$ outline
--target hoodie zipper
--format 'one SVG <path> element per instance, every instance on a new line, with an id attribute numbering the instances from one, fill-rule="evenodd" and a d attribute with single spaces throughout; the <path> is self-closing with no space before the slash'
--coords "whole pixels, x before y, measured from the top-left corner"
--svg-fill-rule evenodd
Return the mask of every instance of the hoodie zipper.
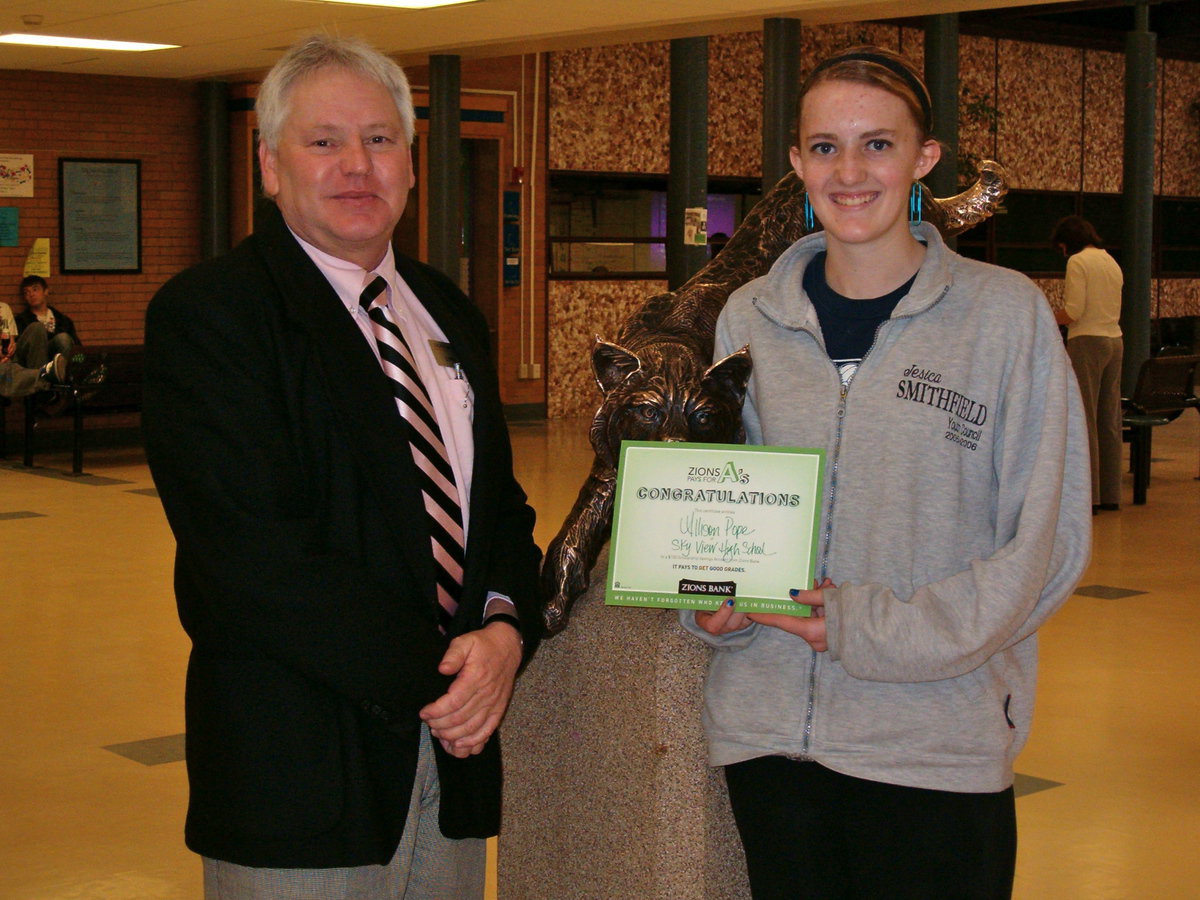
<path id="1" fill-rule="evenodd" d="M 827 575 L 827 566 L 829 550 L 831 542 L 832 515 L 839 473 L 841 440 L 849 385 L 839 382 L 840 388 L 838 407 L 836 413 L 837 421 L 831 467 L 831 473 L 826 503 L 825 517 L 826 521 L 818 580 L 823 581 Z M 810 648 L 810 659 L 808 685 L 808 693 L 802 737 L 800 760 L 811 760 L 810 754 L 815 701 L 816 672 L 818 661 L 818 652 Z"/>
<path id="2" fill-rule="evenodd" d="M 832 534 L 832 516 L 840 465 L 840 454 L 847 403 L 849 384 L 840 384 L 840 395 L 836 413 L 837 421 L 830 481 L 825 519 L 825 529 L 823 537 L 823 546 L 820 559 L 820 579 L 827 577 L 827 566 Z M 945 285 L 931 304 L 914 312 L 887 318 L 877 326 L 870 346 L 860 361 L 852 382 L 878 344 L 882 330 L 888 323 L 900 318 L 909 318 L 935 305 L 949 292 L 949 285 Z"/>
<path id="3" fill-rule="evenodd" d="M 839 400 L 836 412 L 837 419 L 831 467 L 831 473 L 825 513 L 825 526 L 819 572 L 819 581 L 824 581 L 828 572 L 828 558 L 831 545 L 833 512 L 840 469 L 840 453 L 850 384 L 841 382 L 839 372 Z M 801 760 L 812 760 L 810 755 L 815 702 L 816 671 L 818 662 L 818 652 L 810 649 L 810 658 L 808 693 L 800 756 Z M 878 343 L 880 334 L 884 326 L 891 319 L 886 319 L 877 326 L 870 346 L 860 361 L 851 382 L 857 377 L 858 372 Z"/>
<path id="4" fill-rule="evenodd" d="M 832 536 L 832 519 L 840 466 L 840 456 L 849 385 L 841 383 L 840 373 L 836 373 L 839 381 L 839 400 L 836 412 L 837 421 L 831 467 L 831 473 L 825 515 L 825 528 L 819 570 L 819 580 L 824 580 L 828 571 L 827 565 Z M 812 761 L 811 751 L 813 720 L 815 712 L 815 693 L 818 652 L 810 649 L 810 658 L 807 699 L 800 754 L 788 756 L 803 761 Z M 807 328 L 786 325 L 758 305 L 756 296 L 755 303 L 760 313 L 780 327 L 795 331 L 804 331 L 814 337 L 823 348 L 823 342 L 819 335 Z M 929 305 L 894 318 L 910 318 L 935 305 L 947 294 L 950 288 L 949 284 L 943 286 L 937 297 Z M 889 318 L 877 326 L 871 345 L 860 361 L 859 369 L 877 346 L 882 328 L 893 319 Z"/>

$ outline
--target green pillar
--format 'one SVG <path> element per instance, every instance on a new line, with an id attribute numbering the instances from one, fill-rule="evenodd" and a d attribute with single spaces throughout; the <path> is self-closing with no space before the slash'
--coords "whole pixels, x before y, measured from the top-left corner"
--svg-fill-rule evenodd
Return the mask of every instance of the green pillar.
<path id="1" fill-rule="evenodd" d="M 430 59 L 430 126 L 428 144 L 428 204 L 427 227 L 428 263 L 458 284 L 462 241 L 460 220 L 462 203 L 460 180 L 461 158 L 460 127 L 460 57 L 456 55 L 432 55 Z"/>
<path id="2" fill-rule="evenodd" d="M 959 139 L 959 26 L 958 14 L 950 13 L 925 17 L 925 56 L 924 69 L 925 81 L 931 96 L 934 133 L 944 146 L 941 160 L 924 180 L 936 197 L 949 197 L 959 192 L 957 176 L 957 158 Z"/>
<path id="3" fill-rule="evenodd" d="M 1149 31 L 1149 11 L 1147 3 L 1142 0 L 1135 7 L 1135 28 L 1126 37 L 1123 197 L 1124 231 L 1121 259 L 1124 278 L 1124 290 L 1121 323 L 1124 339 L 1122 387 L 1126 396 L 1132 394 L 1141 364 L 1150 355 L 1150 337 L 1152 282 L 1155 111 L 1156 107 L 1156 35 Z"/>
<path id="4" fill-rule="evenodd" d="M 769 18 L 763 21 L 763 80 L 762 187 L 764 196 L 785 175 L 792 169 L 788 150 L 794 141 L 796 98 L 798 94 L 801 46 L 801 23 L 799 19 Z"/>
<path id="5" fill-rule="evenodd" d="M 669 290 L 674 290 L 685 282 L 707 262 L 707 245 L 685 244 L 685 219 L 687 209 L 707 208 L 708 125 L 708 37 L 673 39 L 670 43 L 670 138 L 667 200 L 666 265 Z"/>
<path id="6" fill-rule="evenodd" d="M 201 250 L 204 259 L 211 259 L 231 249 L 229 204 L 230 186 L 229 87 L 225 82 L 207 81 L 200 84 L 203 124 L 201 155 L 200 203 L 201 209 Z"/>

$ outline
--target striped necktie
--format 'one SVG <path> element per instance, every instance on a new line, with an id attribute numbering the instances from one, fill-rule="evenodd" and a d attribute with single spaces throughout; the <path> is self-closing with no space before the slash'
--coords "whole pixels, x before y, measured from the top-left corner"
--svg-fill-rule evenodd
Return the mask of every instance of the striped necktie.
<path id="1" fill-rule="evenodd" d="M 399 411 L 407 426 L 412 453 L 418 471 L 437 575 L 438 621 L 443 632 L 448 631 L 460 597 L 465 557 L 462 515 L 455 478 L 430 396 L 419 376 L 411 350 L 400 328 L 391 320 L 387 306 L 388 284 L 382 276 L 376 275 L 360 294 L 360 304 L 367 312 L 385 373 L 391 382 Z"/>

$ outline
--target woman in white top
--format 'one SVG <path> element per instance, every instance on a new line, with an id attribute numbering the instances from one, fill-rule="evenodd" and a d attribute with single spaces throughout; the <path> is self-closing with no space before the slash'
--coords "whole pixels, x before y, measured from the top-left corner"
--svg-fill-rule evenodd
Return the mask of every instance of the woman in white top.
<path id="1" fill-rule="evenodd" d="M 1123 277 L 1119 265 L 1102 247 L 1102 241 L 1092 224 L 1080 216 L 1072 215 L 1059 220 L 1050 240 L 1068 258 L 1064 294 L 1065 306 L 1058 319 L 1068 327 L 1067 351 L 1077 376 L 1085 407 L 1091 456 L 1093 512 L 1119 509 L 1122 448 L 1121 377 L 1123 352 L 1122 332 L 1119 323 L 1121 308 Z"/>

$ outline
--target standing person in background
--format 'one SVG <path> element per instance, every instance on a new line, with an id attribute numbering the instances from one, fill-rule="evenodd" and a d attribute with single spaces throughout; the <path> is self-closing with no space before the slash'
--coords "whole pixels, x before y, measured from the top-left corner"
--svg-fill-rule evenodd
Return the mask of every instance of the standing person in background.
<path id="1" fill-rule="evenodd" d="M 192 641 L 187 683 L 188 846 L 202 856 L 208 900 L 470 900 L 483 897 L 487 838 L 500 828 L 501 769 L 497 730 L 519 667 L 541 635 L 533 512 L 513 474 L 511 450 L 482 314 L 442 273 L 393 252 L 392 236 L 414 181 L 411 152 L 414 112 L 406 75 L 392 60 L 361 42 L 316 35 L 289 48 L 263 81 L 256 101 L 264 191 L 276 204 L 253 234 L 227 255 L 186 270 L 162 287 L 147 311 L 143 418 L 149 464 L 177 543 L 175 593 L 182 622 Z"/>
<path id="2" fill-rule="evenodd" d="M 74 352 L 75 346 L 80 343 L 73 322 L 70 317 L 48 303 L 49 288 L 45 279 L 37 275 L 28 275 L 21 280 L 21 293 L 27 308 L 16 317 L 19 334 L 17 345 L 16 360 L 20 365 L 31 368 L 41 368 L 58 352 L 69 360 Z"/>
<path id="3" fill-rule="evenodd" d="M 1067 350 L 1080 386 L 1087 423 L 1091 461 L 1093 514 L 1103 510 L 1119 510 L 1122 469 L 1122 433 L 1121 380 L 1123 356 L 1122 332 L 1119 324 L 1122 300 L 1123 275 L 1117 262 L 1104 250 L 1102 241 L 1091 222 L 1072 214 L 1060 220 L 1052 231 L 1051 242 L 1067 259 L 1063 310 L 1058 316 L 1059 323 L 1067 326 Z"/>
<path id="4" fill-rule="evenodd" d="M 1088 562 L 1090 535 L 1085 429 L 1078 389 L 1047 302 L 1032 281 L 1017 273 L 961 257 L 947 248 L 935 228 L 909 219 L 917 184 L 939 159 L 928 94 L 911 62 L 886 50 L 863 46 L 818 63 L 801 88 L 793 163 L 821 229 L 786 249 L 768 273 L 734 292 L 717 322 L 715 358 L 748 345 L 755 362 L 742 414 L 749 443 L 823 449 L 827 455 L 815 587 L 780 584 L 779 592 L 816 609 L 812 618 L 739 613 L 732 599 L 715 612 L 683 612 L 683 626 L 714 647 L 705 688 L 704 721 L 712 764 L 723 766 L 756 900 L 811 898 L 1003 898 L 1011 895 L 1017 849 L 1012 763 L 1029 735 L 1035 692 L 1038 629 L 1070 594 Z"/>

